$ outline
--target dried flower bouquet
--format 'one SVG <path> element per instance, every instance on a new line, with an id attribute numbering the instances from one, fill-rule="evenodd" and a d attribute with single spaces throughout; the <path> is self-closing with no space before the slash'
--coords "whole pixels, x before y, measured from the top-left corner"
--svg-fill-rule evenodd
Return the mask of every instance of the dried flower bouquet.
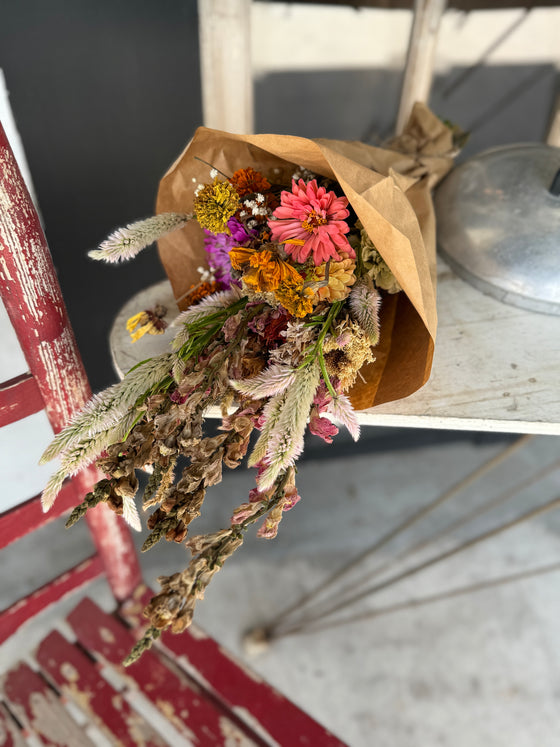
<path id="1" fill-rule="evenodd" d="M 165 628 L 179 633 L 191 623 L 194 609 L 214 574 L 242 543 L 245 529 L 259 521 L 258 537 L 275 538 L 282 515 L 299 501 L 294 469 L 307 430 L 330 443 L 342 423 L 356 440 L 360 430 L 352 398 L 358 390 L 357 405 L 374 401 L 395 349 L 410 349 L 412 360 L 403 370 L 422 369 L 411 381 L 386 387 L 385 399 L 419 386 L 428 376 L 432 349 L 413 337 L 419 326 L 405 320 L 415 315 L 433 346 L 434 329 L 432 247 L 425 248 L 424 235 L 431 237 L 429 191 L 435 172 L 449 169 L 450 133 L 428 110 L 420 109 L 399 150 L 385 151 L 355 144 L 330 144 L 321 150 L 338 163 L 334 169 L 298 149 L 296 166 L 278 158 L 278 151 L 261 159 L 251 140 L 252 159 L 227 172 L 220 154 L 207 148 L 208 159 L 186 153 L 187 161 L 207 178 L 192 181 L 181 196 L 183 211 L 165 212 L 115 232 L 90 256 L 113 263 L 130 258 L 157 239 L 165 253 L 165 238 L 186 242 L 188 286 L 181 293 L 183 310 L 174 322 L 177 329 L 170 351 L 136 365 L 123 380 L 93 398 L 48 447 L 42 461 L 59 456 L 61 465 L 42 495 L 45 510 L 51 506 L 65 478 L 94 461 L 105 476 L 70 515 L 69 526 L 102 500 L 139 530 L 136 469 L 152 469 L 142 500 L 143 510 L 154 509 L 147 521 L 150 532 L 142 549 L 149 549 L 161 539 L 185 544 L 193 556 L 186 570 L 159 579 L 162 588 L 143 611 L 151 625 L 127 661 L 134 661 Z M 234 469 L 244 460 L 254 430 L 260 432 L 247 463 L 256 469 L 256 484 L 247 501 L 235 509 L 228 528 L 187 539 L 188 526 L 200 513 L 207 489 L 221 481 L 223 466 Z M 204 413 L 212 405 L 222 408 L 220 435 L 204 436 Z M 131 320 L 130 330 L 158 331 L 158 313 L 144 312 Z M 386 241 L 398 246 L 403 236 L 415 249 L 400 267 Z M 394 231 L 372 232 L 369 208 Z M 373 198 L 367 189 L 389 179 L 392 185 Z M 354 158 L 376 158 L 386 165 L 363 167 Z M 217 142 L 234 136 L 212 132 Z M 380 371 L 376 368 L 377 349 L 382 349 Z M 399 320 L 409 337 L 398 335 Z M 380 321 L 383 306 L 393 310 Z M 356 191 L 353 182 L 363 187 L 358 200 Z M 364 181 L 364 172 L 371 173 L 373 182 Z M 438 150 L 426 153 L 439 138 Z"/>

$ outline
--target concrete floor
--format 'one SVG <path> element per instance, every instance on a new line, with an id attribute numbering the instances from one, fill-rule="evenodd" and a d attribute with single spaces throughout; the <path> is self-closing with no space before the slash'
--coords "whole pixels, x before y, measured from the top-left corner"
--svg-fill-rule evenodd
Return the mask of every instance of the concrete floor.
<path id="1" fill-rule="evenodd" d="M 280 638 L 259 656 L 249 655 L 241 642 L 246 631 L 274 619 L 274 615 L 402 520 L 503 448 L 500 444 L 477 446 L 463 441 L 396 452 L 304 461 L 297 479 L 303 499 L 293 511 L 285 515 L 278 538 L 273 541 L 250 539 L 214 579 L 204 601 L 200 602 L 195 621 L 288 696 L 353 747 L 425 745 L 543 747 L 557 746 L 560 729 L 560 658 L 557 629 L 560 606 L 559 576 L 552 574 L 317 633 Z M 359 605 L 358 610 L 390 604 L 558 561 L 560 513 L 551 512 L 429 569 Z M 365 566 L 371 569 L 397 551 L 429 535 L 509 487 L 515 485 L 557 458 L 557 442 L 554 438 L 537 437 L 507 463 L 403 534 Z M 32 553 L 33 561 L 22 568 L 14 553 L 5 552 L 2 600 L 44 580 L 40 577 L 82 556 L 87 534 L 80 525 L 65 534 L 59 523 L 24 541 L 23 553 Z M 405 567 L 446 550 L 559 494 L 559 471 L 499 508 L 435 543 L 396 568 Z M 236 503 L 242 501 L 252 482 L 249 473 L 230 473 L 208 497 L 203 516 L 193 527 L 193 532 L 222 526 Z M 181 568 L 186 560 L 182 547 L 165 545 L 141 556 L 147 581 Z M 39 623 L 3 648 L 4 665 L 43 633 L 47 623 Z M 109 609 L 111 601 L 103 584 L 98 582 L 90 591 Z"/>

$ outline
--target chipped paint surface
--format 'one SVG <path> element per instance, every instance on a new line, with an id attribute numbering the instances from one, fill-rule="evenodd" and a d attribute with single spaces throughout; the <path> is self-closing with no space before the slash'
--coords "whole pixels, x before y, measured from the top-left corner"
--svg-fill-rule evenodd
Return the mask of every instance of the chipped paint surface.
<path id="1" fill-rule="evenodd" d="M 107 628 L 102 626 L 99 630 L 100 635 L 103 641 L 107 643 L 114 643 L 115 641 L 115 637 L 113 633 Z"/>
<path id="2" fill-rule="evenodd" d="M 66 747 L 95 747 L 79 726 L 70 717 L 58 701 L 54 693 L 48 692 L 43 693 L 33 692 L 29 698 L 29 706 L 31 714 L 31 727 L 37 732 L 56 744 Z"/>
<path id="3" fill-rule="evenodd" d="M 199 741 L 194 733 L 188 727 L 181 717 L 178 716 L 172 703 L 161 699 L 156 699 L 155 702 L 156 706 L 165 717 L 176 729 L 190 740 L 194 745 L 198 745 Z M 186 718 L 188 718 L 188 711 L 186 711 L 187 714 Z M 182 712 L 186 710 L 182 708 Z"/>
<path id="4" fill-rule="evenodd" d="M 75 667 L 69 662 L 63 662 L 60 666 L 60 670 L 61 674 L 65 679 L 69 683 L 75 682 L 79 680 L 79 674 Z"/>
<path id="5" fill-rule="evenodd" d="M 250 739 L 244 734 L 228 719 L 224 717 L 220 717 L 219 722 L 220 729 L 224 738 L 224 747 L 254 747 L 255 743 L 254 741 Z"/>
<path id="6" fill-rule="evenodd" d="M 90 390 L 70 326 L 51 258 L 39 220 L 4 134 L 0 130 L 0 288 L 7 312 L 20 342 L 28 364 L 46 403 L 47 413 L 55 431 L 60 430 L 73 412 L 84 404 L 90 396 Z"/>
<path id="7" fill-rule="evenodd" d="M 199 627 L 193 624 L 189 627 L 189 631 L 192 637 L 198 640 L 204 640 L 210 637 Z"/>
<path id="8" fill-rule="evenodd" d="M 15 723 L 7 713 L 3 706 L 0 705 L 0 745 L 8 747 L 29 747 Z"/>

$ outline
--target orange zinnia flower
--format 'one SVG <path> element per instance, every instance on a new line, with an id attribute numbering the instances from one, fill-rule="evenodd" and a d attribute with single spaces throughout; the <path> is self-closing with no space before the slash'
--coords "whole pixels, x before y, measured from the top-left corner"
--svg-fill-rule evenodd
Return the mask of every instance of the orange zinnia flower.
<path id="1" fill-rule="evenodd" d="M 243 271 L 242 278 L 245 284 L 258 292 L 274 292 L 281 283 L 303 284 L 303 279 L 296 269 L 271 251 L 266 249 L 256 250 L 246 247 L 234 247 L 229 254 L 231 263 L 234 268 Z"/>
<path id="2" fill-rule="evenodd" d="M 251 168 L 237 170 L 229 180 L 241 198 L 249 195 L 259 193 L 264 193 L 271 189 L 271 185 L 265 177 L 259 172 Z"/>

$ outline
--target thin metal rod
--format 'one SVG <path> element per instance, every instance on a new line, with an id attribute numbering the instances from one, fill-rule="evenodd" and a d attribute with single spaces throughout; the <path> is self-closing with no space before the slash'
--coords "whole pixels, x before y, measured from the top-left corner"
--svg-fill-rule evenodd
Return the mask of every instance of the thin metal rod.
<path id="1" fill-rule="evenodd" d="M 420 607 L 479 591 L 555 572 L 560 571 L 560 562 L 555 563 L 500 577 L 494 579 L 486 580 L 420 598 L 415 598 L 399 603 L 366 611 L 354 616 L 328 622 L 308 628 L 298 630 L 282 631 L 273 634 L 272 638 L 280 638 L 300 633 L 309 634 L 356 622 L 379 617 L 397 612 Z"/>
<path id="2" fill-rule="evenodd" d="M 354 583 L 349 585 L 345 590 L 344 596 L 336 598 L 342 604 L 352 598 L 351 593 L 396 564 L 412 554 L 416 553 L 446 536 L 473 520 L 504 503 L 511 498 L 545 478 L 550 474 L 560 469 L 560 458 L 544 469 L 522 482 L 503 492 L 493 499 L 475 508 L 464 516 L 452 522 L 439 531 L 399 552 Z M 297 624 L 308 624 L 321 618 L 330 609 L 327 605 L 329 600 L 317 609 L 311 608 L 311 614 L 302 618 Z"/>
<path id="3" fill-rule="evenodd" d="M 441 93 L 441 98 L 446 99 L 468 80 L 473 74 L 487 63 L 490 57 L 512 34 L 526 19 L 528 15 L 528 8 L 523 8 L 520 16 L 515 19 L 513 23 L 509 26 L 485 49 L 476 62 L 461 73 L 444 88 Z"/>
<path id="4" fill-rule="evenodd" d="M 366 559 L 384 547 L 395 538 L 414 524 L 423 518 L 436 508 L 493 469 L 535 437 L 532 435 L 525 435 L 520 438 L 483 464 L 442 494 L 384 535 L 372 545 L 359 554 L 313 589 L 301 596 L 298 600 L 275 616 L 274 628 L 295 611 L 305 606 L 324 591 L 346 575 Z"/>
<path id="5" fill-rule="evenodd" d="M 420 564 L 411 567 L 374 585 L 355 595 L 349 600 L 334 605 L 323 617 L 327 617 L 344 608 L 349 604 L 357 602 L 369 596 L 379 592 L 447 559 L 500 534 L 537 516 L 560 506 L 560 497 L 556 498 L 530 510 L 521 515 L 470 539 L 451 549 L 428 559 Z M 307 626 L 303 624 L 296 624 L 285 630 L 298 631 Z"/>

